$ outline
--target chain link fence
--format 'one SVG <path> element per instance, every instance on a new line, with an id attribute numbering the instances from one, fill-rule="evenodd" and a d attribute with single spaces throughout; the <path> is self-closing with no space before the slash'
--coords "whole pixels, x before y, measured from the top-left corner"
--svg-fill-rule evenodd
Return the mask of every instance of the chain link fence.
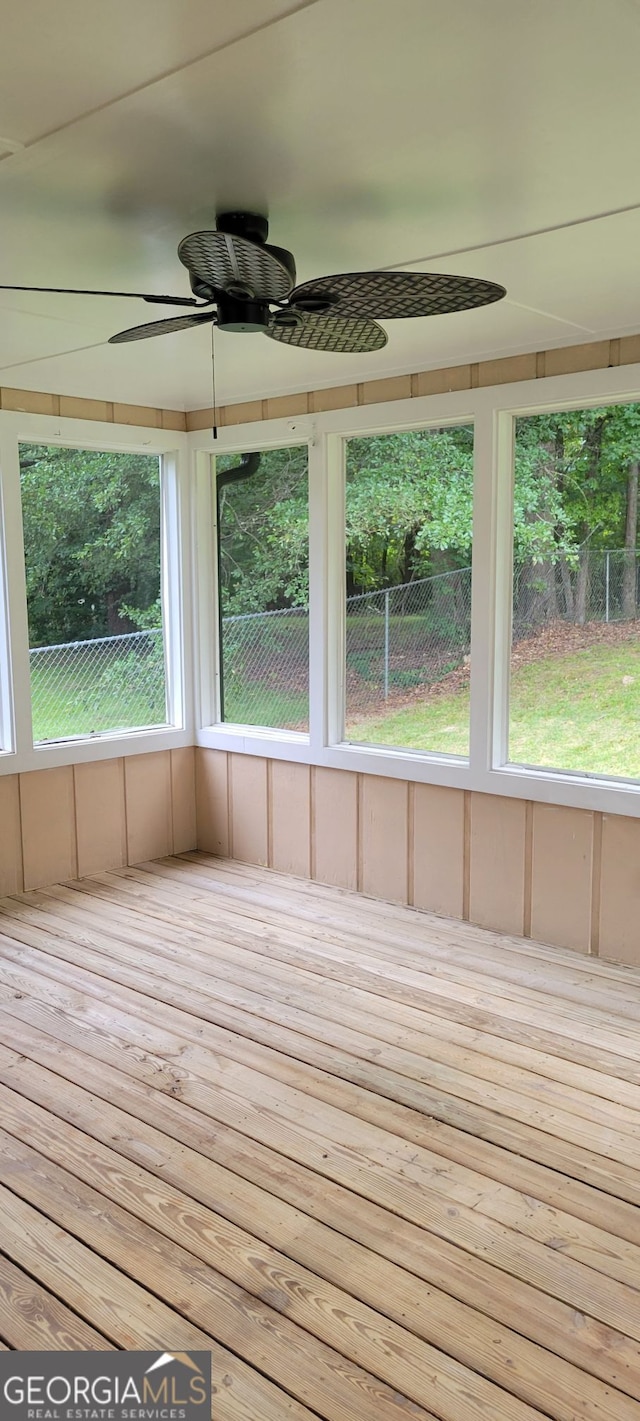
<path id="1" fill-rule="evenodd" d="M 33 649 L 30 654 L 33 730 L 35 743 L 163 724 L 167 718 L 163 631 L 159 629 Z"/>
<path id="2" fill-rule="evenodd" d="M 471 568 L 465 568 L 372 593 L 347 598 L 346 634 L 346 721 L 375 710 L 417 688 L 430 686 L 461 666 L 469 654 L 471 627 Z"/>
<path id="3" fill-rule="evenodd" d="M 224 719 L 234 723 L 307 731 L 309 722 L 308 688 L 309 672 L 309 615 L 304 608 L 291 608 L 277 611 L 229 616 L 222 618 L 222 651 Z"/>
<path id="4" fill-rule="evenodd" d="M 640 604 L 640 559 L 637 553 L 623 550 L 596 550 L 584 548 L 577 553 L 544 563 L 524 563 L 514 568 L 513 616 L 513 640 L 518 641 L 554 621 L 561 620 L 580 625 L 595 622 L 621 622 L 636 618 Z"/>
<path id="5" fill-rule="evenodd" d="M 471 626 L 471 568 L 460 569 L 383 590 L 346 598 L 346 714 L 347 722 L 389 708 L 413 691 L 440 683 L 469 662 Z M 35 649 L 30 653 L 34 736 L 37 742 L 166 723 L 166 687 L 162 628 L 150 631 Z M 225 721 L 303 731 L 308 730 L 309 618 L 304 607 L 222 618 Z M 576 623 L 625 621 L 636 616 L 640 605 L 640 558 L 622 551 L 583 550 L 579 554 L 544 564 L 523 563 L 514 569 L 513 641 L 519 641 L 559 619 Z"/>
<path id="6" fill-rule="evenodd" d="M 431 685 L 462 665 L 470 647 L 471 571 L 467 568 L 380 591 L 346 598 L 346 677 L 348 718 L 374 710 L 415 687 Z M 224 617 L 222 623 L 225 721 L 300 730 L 308 730 L 308 612 L 298 609 Z"/>

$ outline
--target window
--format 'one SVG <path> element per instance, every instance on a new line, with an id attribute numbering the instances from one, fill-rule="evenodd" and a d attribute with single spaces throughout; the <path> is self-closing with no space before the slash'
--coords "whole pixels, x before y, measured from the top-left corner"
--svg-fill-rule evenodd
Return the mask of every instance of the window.
<path id="1" fill-rule="evenodd" d="M 220 603 L 221 719 L 229 722 L 307 733 L 309 724 L 309 578 L 308 447 L 295 446 L 246 455 L 229 455 L 216 457 Z"/>
<path id="2" fill-rule="evenodd" d="M 516 419 L 514 509 L 514 575 L 510 699 L 509 760 L 520 765 L 640 779 L 640 665 L 638 521 L 638 482 L 640 463 L 640 404 L 619 404 L 522 417 Z"/>
<path id="3" fill-rule="evenodd" d="M 467 425 L 348 439 L 346 457 L 346 630 L 345 730 L 348 741 L 465 756 L 469 753 L 469 688 L 473 479 L 473 428 Z"/>
<path id="4" fill-rule="evenodd" d="M 158 457 L 23 443 L 19 446 L 28 612 L 33 730 L 35 744 L 167 724 L 164 640 L 161 605 L 160 469 Z"/>

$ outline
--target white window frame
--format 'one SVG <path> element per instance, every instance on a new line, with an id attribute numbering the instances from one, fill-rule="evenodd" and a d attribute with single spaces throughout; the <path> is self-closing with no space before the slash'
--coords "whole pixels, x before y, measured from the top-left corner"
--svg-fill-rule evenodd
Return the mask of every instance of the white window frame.
<path id="1" fill-rule="evenodd" d="M 192 601 L 191 579 L 189 456 L 186 436 L 173 432 L 15 412 L 0 412 L 0 530 L 4 533 L 0 550 L 0 699 L 0 775 L 189 745 L 194 741 Z M 28 628 L 20 482 L 19 444 L 27 442 L 112 452 L 149 454 L 160 458 L 162 554 L 162 602 L 167 682 L 168 725 L 160 727 L 110 732 L 33 745 L 32 732 Z"/>
<path id="2" fill-rule="evenodd" d="M 217 723 L 207 717 L 216 702 L 212 689 L 219 650 L 215 601 L 215 529 L 210 504 L 201 494 L 200 515 L 209 514 L 206 527 L 198 523 L 196 579 L 207 590 L 207 605 L 199 605 L 197 660 L 206 667 L 205 688 L 200 687 L 197 745 L 544 802 L 640 817 L 640 782 L 504 763 L 507 742 L 511 641 L 513 538 L 513 431 L 515 416 L 640 400 L 640 365 L 632 365 L 333 411 L 289 420 L 269 420 L 219 429 L 216 441 L 207 430 L 188 435 L 189 446 L 211 483 L 211 455 L 263 450 L 309 441 L 310 559 L 310 735 Z M 474 423 L 474 482 L 470 758 L 344 743 L 340 738 L 343 709 L 344 647 L 344 440 L 350 437 L 391 433 L 446 424 Z"/>
<path id="3" fill-rule="evenodd" d="M 309 518 L 310 642 L 309 704 L 313 693 L 316 705 L 325 703 L 325 675 L 318 676 L 318 657 L 311 658 L 311 646 L 324 636 L 324 620 L 318 616 L 323 601 L 322 578 L 318 576 L 317 546 L 323 517 L 323 472 L 313 454 L 313 428 L 308 420 L 293 421 L 273 420 L 258 425 L 242 426 L 247 432 L 241 440 L 224 438 L 227 431 L 220 430 L 216 440 L 205 432 L 192 446 L 195 456 L 193 515 L 194 587 L 196 663 L 200 667 L 194 696 L 198 715 L 197 726 L 214 735 L 220 730 L 228 748 L 244 747 L 245 741 L 253 742 L 256 736 L 270 745 L 282 743 L 309 750 L 312 737 L 307 733 L 240 725 L 220 720 L 221 657 L 218 617 L 217 554 L 217 514 L 215 456 L 230 453 L 265 452 L 270 449 L 308 446 Z M 211 743 L 199 739 L 199 729 L 195 743 Z M 311 583 L 315 573 L 315 586 L 312 594 Z M 256 430 L 263 431 L 261 438 L 256 437 Z M 312 500 L 312 463 L 314 495 Z"/>

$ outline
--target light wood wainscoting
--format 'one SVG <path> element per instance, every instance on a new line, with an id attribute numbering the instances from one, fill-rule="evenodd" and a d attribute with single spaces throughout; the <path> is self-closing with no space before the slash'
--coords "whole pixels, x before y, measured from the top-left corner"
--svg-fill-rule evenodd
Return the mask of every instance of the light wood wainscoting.
<path id="1" fill-rule="evenodd" d="M 0 777 L 0 894 L 16 893 L 169 854 L 188 851 L 196 846 L 194 767 L 194 748 L 187 747 Z"/>
<path id="2" fill-rule="evenodd" d="M 197 844 L 201 850 L 435 912 L 493 930 L 640 966 L 640 820 L 636 819 L 244 755 L 202 748 L 196 751 Z"/>

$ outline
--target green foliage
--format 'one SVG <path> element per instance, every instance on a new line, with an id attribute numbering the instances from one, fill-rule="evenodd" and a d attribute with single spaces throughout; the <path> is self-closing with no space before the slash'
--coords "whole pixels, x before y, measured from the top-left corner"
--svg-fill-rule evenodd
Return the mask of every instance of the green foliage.
<path id="1" fill-rule="evenodd" d="M 348 595 L 381 589 L 464 566 L 471 560 L 473 501 L 473 429 L 468 426 L 353 438 L 346 442 L 346 570 Z M 640 454 L 640 405 L 619 405 L 583 411 L 567 411 L 518 419 L 515 444 L 514 543 L 516 563 L 553 565 L 562 556 L 577 565 L 580 547 L 621 547 L 624 542 L 627 477 L 630 462 Z M 255 476 L 223 490 L 221 513 L 222 585 L 224 612 L 246 612 L 308 604 L 308 507 L 305 449 L 267 451 Z M 236 455 L 218 461 L 219 468 L 234 466 Z M 541 587 L 549 573 L 541 568 Z"/>
<path id="2" fill-rule="evenodd" d="M 139 609 L 138 620 L 158 601 L 160 582 L 160 508 L 158 459 L 151 456 L 22 444 L 20 449 L 22 499 L 30 637 L 32 647 L 86 639 L 134 629 L 135 619 L 121 614 L 126 603 Z"/>
<path id="3" fill-rule="evenodd" d="M 30 634 L 32 646 L 86 639 L 160 624 L 160 530 L 158 460 L 150 456 L 21 445 L 22 487 Z M 472 541 L 473 430 L 466 426 L 358 438 L 347 440 L 346 571 L 348 594 L 385 588 L 470 565 Z M 625 542 L 628 469 L 640 454 L 640 404 L 628 404 L 518 418 L 515 445 L 514 540 L 516 563 L 528 565 L 531 589 L 539 568 L 540 592 L 549 584 L 549 569 L 562 557 L 577 566 L 581 547 L 620 548 Z M 224 615 L 308 606 L 308 483 L 306 446 L 266 451 L 256 474 L 220 491 L 221 597 Z M 430 615 L 456 621 L 444 607 L 445 591 L 434 584 Z M 218 470 L 236 466 L 237 455 L 219 457 Z M 276 634 L 285 638 L 291 631 L 283 626 Z"/>
<path id="4" fill-rule="evenodd" d="M 640 457 L 640 404 L 629 404 L 519 418 L 516 427 L 515 490 L 515 560 L 539 562 L 564 554 L 576 560 L 580 548 L 586 544 L 594 548 L 620 548 L 624 545 L 628 470 L 631 463 Z"/>
<path id="5" fill-rule="evenodd" d="M 266 451 L 262 455 L 258 471 L 251 477 L 223 487 L 220 496 L 220 546 L 222 611 L 226 615 L 308 605 L 308 487 L 306 446 Z M 238 455 L 219 457 L 216 462 L 217 473 L 238 466 Z"/>
<path id="6" fill-rule="evenodd" d="M 350 592 L 366 591 L 407 582 L 414 578 L 445 570 L 445 562 L 438 554 L 446 551 L 446 568 L 462 566 L 470 555 L 472 515 L 473 433 L 469 426 L 454 429 L 418 431 L 349 440 L 347 447 L 346 529 L 347 533 L 347 585 Z"/>

